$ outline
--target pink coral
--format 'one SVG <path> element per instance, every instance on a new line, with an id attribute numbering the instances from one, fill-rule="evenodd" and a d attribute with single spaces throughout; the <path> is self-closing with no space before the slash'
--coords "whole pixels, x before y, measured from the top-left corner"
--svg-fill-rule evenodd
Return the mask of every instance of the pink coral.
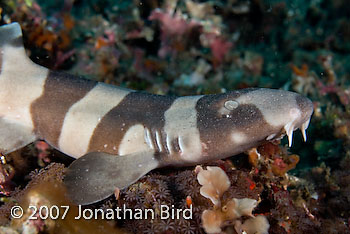
<path id="1" fill-rule="evenodd" d="M 198 173 L 197 177 L 198 181 L 202 186 L 200 190 L 200 194 L 205 197 L 210 199 L 215 206 L 221 205 L 220 204 L 220 199 L 222 195 L 230 186 L 230 182 L 228 177 L 224 171 L 221 168 L 217 167 L 212 167 L 208 166 L 206 170 L 202 170 Z"/>
<path id="2" fill-rule="evenodd" d="M 247 216 L 254 217 L 252 214 L 253 209 L 257 206 L 257 200 L 247 198 L 239 199 L 234 198 L 226 203 L 225 205 L 220 208 L 217 208 L 213 210 L 205 210 L 202 214 L 202 221 L 204 229 L 208 233 L 216 233 L 221 232 L 221 229 L 227 221 L 232 221 L 238 219 L 242 216 Z M 237 222 L 238 227 L 235 228 L 241 228 L 240 222 Z"/>
<path id="3" fill-rule="evenodd" d="M 38 150 L 38 154 L 39 164 L 43 166 L 44 165 L 43 162 L 49 163 L 50 161 L 49 155 L 50 153 L 50 146 L 44 141 L 37 141 L 35 144 L 35 146 Z"/>
<path id="4" fill-rule="evenodd" d="M 205 210 L 202 214 L 202 218 L 203 226 L 206 232 L 209 233 L 220 233 L 221 231 L 221 226 L 223 222 L 224 218 L 222 212 L 218 212 L 213 210 Z"/>
<path id="5" fill-rule="evenodd" d="M 241 226 L 241 229 L 245 231 L 245 233 L 250 234 L 268 234 L 268 231 L 270 226 L 266 217 L 262 215 L 258 215 L 260 216 L 246 220 Z"/>
<path id="6" fill-rule="evenodd" d="M 232 47 L 232 43 L 223 39 L 224 38 L 219 37 L 215 37 L 211 42 L 210 45 L 211 51 L 213 55 L 214 63 L 215 65 L 216 63 L 220 64 L 223 62 L 226 55 Z"/>
<path id="7" fill-rule="evenodd" d="M 257 206 L 257 200 L 246 198 L 240 199 L 234 198 L 222 204 L 221 198 L 223 193 L 230 187 L 230 182 L 225 172 L 219 167 L 209 167 L 209 165 L 205 171 L 201 166 L 197 166 L 195 170 L 198 173 L 197 177 L 198 181 L 202 186 L 200 190 L 201 195 L 211 200 L 214 205 L 214 209 L 204 211 L 201 216 L 203 227 L 207 233 L 217 233 L 221 232 L 221 228 L 228 222 L 235 221 L 235 228 L 238 230 L 245 229 L 254 230 L 246 233 L 266 233 L 269 227 L 269 225 L 266 219 L 260 218 L 254 221 L 249 221 L 245 227 L 238 219 L 242 216 L 247 216 L 254 217 L 252 214 L 253 209 Z M 255 227 L 260 224 L 259 223 L 267 224 L 260 229 Z M 252 224 L 255 224 L 258 223 L 258 225 L 252 226 Z"/>
<path id="8" fill-rule="evenodd" d="M 253 216 L 252 214 L 252 210 L 256 207 L 257 203 L 257 201 L 253 199 L 246 198 L 240 199 L 233 198 L 232 200 L 227 203 L 227 206 L 230 207 L 233 212 L 234 216 L 237 218 L 241 216 Z"/>
<path id="9" fill-rule="evenodd" d="M 159 9 L 157 9 L 153 11 L 152 12 L 148 19 L 151 20 L 157 20 L 161 23 L 162 39 L 165 39 L 165 37 L 177 35 L 182 35 L 186 32 L 191 29 L 195 26 L 199 24 L 193 21 L 186 21 L 184 17 L 182 17 L 180 13 L 173 14 L 169 12 L 165 12 Z"/>
<path id="10" fill-rule="evenodd" d="M 230 50 L 232 48 L 233 44 L 225 39 L 221 36 L 214 32 L 210 32 L 212 33 L 206 33 L 201 36 L 201 44 L 206 47 L 210 47 L 213 58 L 212 61 L 214 66 L 217 66 L 223 63 L 224 60 L 226 55 Z"/>
<path id="11" fill-rule="evenodd" d="M 163 11 L 159 9 L 155 9 L 151 14 L 148 19 L 151 20 L 159 20 L 161 27 L 161 40 L 162 42 L 161 47 L 158 52 L 159 57 L 164 57 L 175 49 L 172 46 L 173 42 L 177 40 L 181 41 L 184 34 L 190 31 L 194 27 L 200 25 L 194 21 L 188 21 L 178 12 L 174 14 L 170 11 Z"/>

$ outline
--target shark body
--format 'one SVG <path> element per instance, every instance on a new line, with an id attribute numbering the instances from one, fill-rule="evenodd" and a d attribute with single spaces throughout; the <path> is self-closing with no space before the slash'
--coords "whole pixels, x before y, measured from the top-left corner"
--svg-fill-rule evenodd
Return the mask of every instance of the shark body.
<path id="1" fill-rule="evenodd" d="M 179 97 L 163 96 L 139 92 L 84 79 L 68 74 L 50 70 L 34 63 L 26 56 L 22 41 L 22 34 L 19 24 L 14 23 L 0 27 L 0 149 L 2 153 L 9 153 L 38 139 L 43 139 L 60 151 L 77 159 L 69 167 L 65 179 L 69 194 L 73 201 L 79 204 L 90 204 L 111 196 L 116 188 L 125 188 L 153 169 L 166 166 L 184 166 L 198 164 L 228 157 L 243 152 L 264 142 L 275 139 L 287 134 L 291 145 L 293 131 L 300 128 L 306 141 L 306 131 L 313 111 L 313 106 L 310 100 L 296 93 L 280 90 L 258 88 L 233 91 L 221 94 Z"/>

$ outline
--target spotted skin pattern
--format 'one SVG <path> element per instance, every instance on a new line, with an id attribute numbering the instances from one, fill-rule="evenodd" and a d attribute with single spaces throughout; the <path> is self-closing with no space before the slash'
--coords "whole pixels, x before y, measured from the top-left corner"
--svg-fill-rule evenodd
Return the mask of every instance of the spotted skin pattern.
<path id="1" fill-rule="evenodd" d="M 194 165 L 231 156 L 245 151 L 266 141 L 275 139 L 287 134 L 291 145 L 293 131 L 300 128 L 306 140 L 305 132 L 313 111 L 313 106 L 310 100 L 298 94 L 286 91 L 260 88 L 239 90 L 220 94 L 181 97 L 163 96 L 134 91 L 88 80 L 64 73 L 49 70 L 31 62 L 26 55 L 22 43 L 21 27 L 16 23 L 0 27 L 0 102 L 0 150 L 4 153 L 9 153 L 37 139 L 43 139 L 60 151 L 76 159 L 67 170 L 65 181 L 69 195 L 77 204 L 90 204 L 101 200 L 113 194 L 114 190 L 126 187 L 153 169 L 160 167 Z"/>

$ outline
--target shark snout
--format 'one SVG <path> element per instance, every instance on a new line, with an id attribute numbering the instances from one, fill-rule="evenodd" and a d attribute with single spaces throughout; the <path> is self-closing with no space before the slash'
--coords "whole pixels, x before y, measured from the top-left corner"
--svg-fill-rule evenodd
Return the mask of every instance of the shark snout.
<path id="1" fill-rule="evenodd" d="M 298 95 L 296 98 L 296 102 L 302 114 L 301 118 L 304 120 L 303 122 L 305 122 L 307 120 L 309 120 L 313 112 L 313 104 L 311 100 L 306 97 L 302 96 L 303 95 Z"/>
<path id="2" fill-rule="evenodd" d="M 288 113 L 290 121 L 284 126 L 284 129 L 288 137 L 289 143 L 289 148 L 292 144 L 293 131 L 296 129 L 300 129 L 302 133 L 305 142 L 307 138 L 306 133 L 306 129 L 308 128 L 311 116 L 313 112 L 313 104 L 311 100 L 303 96 L 297 94 L 296 99 L 296 106 L 289 109 L 289 113 Z"/>

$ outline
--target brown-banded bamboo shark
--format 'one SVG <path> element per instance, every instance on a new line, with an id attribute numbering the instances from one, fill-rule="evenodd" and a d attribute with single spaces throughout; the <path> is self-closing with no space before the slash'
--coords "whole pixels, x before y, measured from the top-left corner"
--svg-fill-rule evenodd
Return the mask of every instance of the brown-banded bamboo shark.
<path id="1" fill-rule="evenodd" d="M 287 91 L 261 88 L 247 89 L 211 95 L 177 97 L 156 95 L 124 89 L 119 87 L 84 79 L 64 73 L 49 70 L 32 62 L 26 55 L 22 42 L 22 33 L 18 23 L 0 26 L 0 149 L 2 153 L 9 153 L 38 139 L 43 139 L 56 149 L 77 159 L 68 167 L 64 182 L 68 189 L 69 196 L 78 204 L 91 204 L 112 195 L 116 188 L 122 189 L 131 184 L 153 169 L 166 166 L 181 166 L 198 164 L 228 157 L 243 152 L 264 142 L 278 138 L 287 134 L 291 146 L 293 131 L 300 128 L 306 141 L 306 129 L 313 111 L 312 101 L 298 94 Z"/>

